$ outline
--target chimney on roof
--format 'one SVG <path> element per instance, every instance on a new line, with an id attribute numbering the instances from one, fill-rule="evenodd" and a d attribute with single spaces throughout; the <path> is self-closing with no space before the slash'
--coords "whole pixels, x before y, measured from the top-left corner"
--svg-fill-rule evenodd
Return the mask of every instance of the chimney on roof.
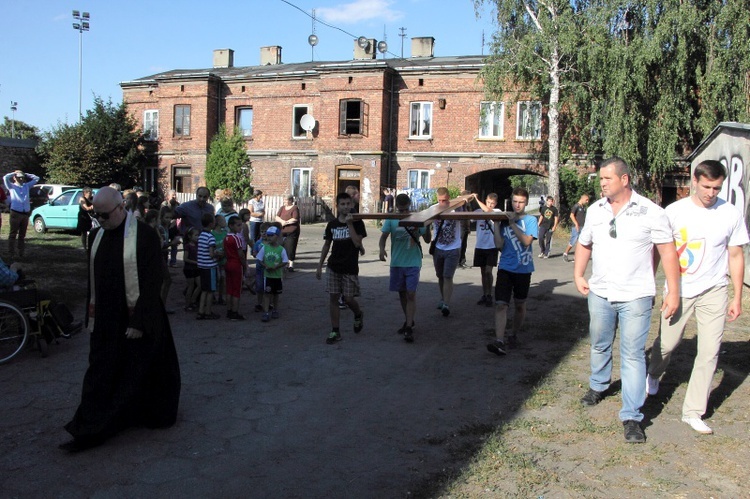
<path id="1" fill-rule="evenodd" d="M 354 53 L 353 60 L 361 60 L 376 59 L 377 53 L 377 40 L 373 39 L 368 39 L 364 37 L 359 38 L 354 40 Z"/>
<path id="2" fill-rule="evenodd" d="M 233 60 L 234 50 L 230 49 L 217 49 L 213 51 L 213 68 L 229 68 L 233 67 Z"/>
<path id="3" fill-rule="evenodd" d="M 267 46 L 260 48 L 260 64 L 264 66 L 267 65 L 275 65 L 282 64 L 282 46 Z"/>
<path id="4" fill-rule="evenodd" d="M 412 40 L 411 57 L 434 57 L 434 45 L 435 39 L 432 37 L 413 37 Z"/>

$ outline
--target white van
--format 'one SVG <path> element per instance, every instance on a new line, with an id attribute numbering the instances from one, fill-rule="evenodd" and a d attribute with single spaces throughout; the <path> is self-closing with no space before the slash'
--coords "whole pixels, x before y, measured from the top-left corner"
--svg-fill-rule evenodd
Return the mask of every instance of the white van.
<path id="1" fill-rule="evenodd" d="M 77 189 L 79 187 L 60 184 L 37 184 L 37 186 L 42 192 L 46 194 L 49 200 L 53 199 L 60 195 L 63 192 L 69 190 Z"/>

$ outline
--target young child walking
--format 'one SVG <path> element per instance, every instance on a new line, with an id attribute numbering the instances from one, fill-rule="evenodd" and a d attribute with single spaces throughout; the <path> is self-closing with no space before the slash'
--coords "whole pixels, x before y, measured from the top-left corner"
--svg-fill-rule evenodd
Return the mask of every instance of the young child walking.
<path id="1" fill-rule="evenodd" d="M 223 242 L 228 233 L 226 218 L 220 214 L 215 216 L 215 222 L 214 229 L 211 231 L 216 241 L 216 245 L 217 277 L 217 290 L 218 300 L 216 300 L 216 305 L 225 305 L 226 283 L 225 267 L 226 261 L 224 250 Z"/>
<path id="2" fill-rule="evenodd" d="M 216 240 L 211 232 L 214 227 L 215 221 L 215 216 L 210 213 L 204 213 L 201 218 L 202 230 L 198 239 L 197 263 L 200 274 L 201 292 L 199 306 L 198 320 L 204 320 L 208 319 L 213 320 L 217 319 L 221 316 L 212 312 L 213 294 L 216 290 L 217 274 L 217 269 Z"/>
<path id="3" fill-rule="evenodd" d="M 361 220 L 354 221 L 351 214 L 354 205 L 351 196 L 345 192 L 337 194 L 336 201 L 338 217 L 327 224 L 324 237 L 324 242 L 316 274 L 316 279 L 321 280 L 323 265 L 330 250 L 331 254 L 327 264 L 327 277 L 326 290 L 329 294 L 329 302 L 331 322 L 331 331 L 326 340 L 327 345 L 341 340 L 340 327 L 340 319 L 339 296 L 343 296 L 344 301 L 350 310 L 354 311 L 354 322 L 353 329 L 355 333 L 359 333 L 363 328 L 363 313 L 355 297 L 359 295 L 358 269 L 358 260 L 360 253 L 363 249 L 362 242 L 363 238 L 367 236 L 364 224 Z"/>
<path id="4" fill-rule="evenodd" d="M 266 230 L 265 234 L 266 238 L 266 243 L 262 245 L 257 257 L 263 269 L 264 277 L 264 287 L 263 312 L 262 321 L 267 322 L 272 318 L 279 318 L 278 304 L 279 296 L 282 292 L 283 288 L 283 284 L 282 280 L 284 267 L 289 263 L 288 256 L 285 249 L 281 245 L 281 236 L 280 229 L 274 224 Z M 273 301 L 273 309 L 269 315 L 270 301 Z"/>
<path id="5" fill-rule="evenodd" d="M 225 266 L 226 278 L 227 314 L 227 318 L 232 321 L 236 321 L 245 320 L 245 317 L 239 314 L 239 305 L 243 278 L 247 264 L 242 236 L 242 222 L 239 216 L 232 216 L 228 222 L 229 233 L 224 239 L 223 243 L 226 262 Z"/>
<path id="6" fill-rule="evenodd" d="M 195 311 L 198 307 L 198 302 L 200 298 L 201 290 L 199 270 L 197 264 L 197 242 L 200 232 L 195 228 L 191 227 L 187 232 L 183 240 L 183 273 L 186 279 L 186 286 L 184 294 L 186 300 L 185 311 Z"/>
<path id="7" fill-rule="evenodd" d="M 263 222 L 260 227 L 261 237 L 253 243 L 251 252 L 252 256 L 256 258 L 255 274 L 255 287 L 257 302 L 255 308 L 254 307 L 255 312 L 263 312 L 264 285 L 264 274 L 262 265 L 260 260 L 257 259 L 257 256 L 263 245 L 266 241 L 266 231 L 271 226 L 271 222 Z"/>

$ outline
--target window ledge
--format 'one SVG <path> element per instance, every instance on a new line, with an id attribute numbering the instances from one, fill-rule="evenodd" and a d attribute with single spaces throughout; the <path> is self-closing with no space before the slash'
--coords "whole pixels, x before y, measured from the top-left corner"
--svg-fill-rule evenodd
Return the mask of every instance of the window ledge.
<path id="1" fill-rule="evenodd" d="M 173 136 L 173 139 L 176 140 L 192 140 L 192 137 L 190 136 Z"/>
<path id="2" fill-rule="evenodd" d="M 477 137 L 476 140 L 478 142 L 504 142 L 507 140 L 503 137 Z"/>
<path id="3" fill-rule="evenodd" d="M 338 137 L 340 139 L 362 139 L 366 137 L 362 134 L 339 134 Z"/>
<path id="4" fill-rule="evenodd" d="M 417 136 L 411 136 L 407 138 L 410 141 L 431 141 L 433 140 L 432 136 L 419 137 Z"/>

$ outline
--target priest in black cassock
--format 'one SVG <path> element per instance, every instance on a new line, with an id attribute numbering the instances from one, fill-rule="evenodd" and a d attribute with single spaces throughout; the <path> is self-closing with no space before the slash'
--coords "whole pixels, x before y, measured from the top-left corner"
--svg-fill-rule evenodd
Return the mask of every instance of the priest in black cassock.
<path id="1" fill-rule="evenodd" d="M 62 449 L 74 452 L 96 446 L 123 429 L 135 426 L 163 428 L 172 426 L 176 419 L 181 384 L 179 365 L 169 322 L 160 296 L 162 269 L 160 240 L 155 230 L 138 220 L 124 209 L 120 192 L 104 186 L 93 199 L 94 215 L 102 227 L 91 232 L 89 240 L 89 291 L 87 320 L 90 337 L 89 367 L 84 377 L 81 402 L 72 420 L 64 427 L 74 439 L 61 445 Z"/>

